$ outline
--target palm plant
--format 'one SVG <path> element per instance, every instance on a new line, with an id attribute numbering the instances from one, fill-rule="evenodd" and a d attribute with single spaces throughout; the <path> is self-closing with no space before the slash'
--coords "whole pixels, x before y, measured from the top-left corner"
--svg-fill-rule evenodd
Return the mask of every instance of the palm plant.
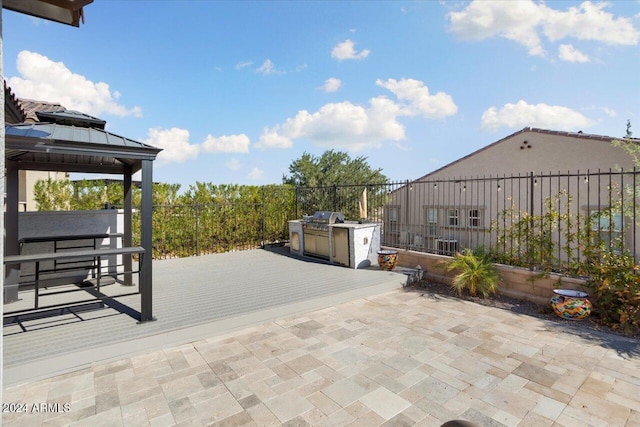
<path id="1" fill-rule="evenodd" d="M 492 294 L 497 292 L 497 287 L 500 279 L 496 267 L 491 261 L 489 257 L 485 255 L 483 249 L 480 248 L 474 251 L 467 249 L 455 254 L 453 258 L 445 264 L 446 271 L 459 271 L 452 282 L 452 286 L 460 296 L 466 290 L 474 297 L 478 292 L 485 298 Z"/>

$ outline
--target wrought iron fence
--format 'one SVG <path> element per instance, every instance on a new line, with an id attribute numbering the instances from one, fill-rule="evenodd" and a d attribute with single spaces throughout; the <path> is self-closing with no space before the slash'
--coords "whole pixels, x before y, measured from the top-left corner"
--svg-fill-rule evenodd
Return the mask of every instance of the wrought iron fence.
<path id="1" fill-rule="evenodd" d="M 346 219 L 380 223 L 382 245 L 404 249 L 450 255 L 465 248 L 482 249 L 497 261 L 547 271 L 579 272 L 579 264 L 595 257 L 604 248 L 631 255 L 636 261 L 639 257 L 640 219 L 637 200 L 640 194 L 638 170 L 599 171 L 449 178 L 430 177 L 414 181 L 297 188 L 271 186 L 262 190 L 262 195 L 251 202 L 244 202 L 192 205 L 166 205 L 153 207 L 154 257 L 159 258 L 199 255 L 208 253 L 255 248 L 265 244 L 288 241 L 288 220 L 297 219 L 320 210 L 344 212 Z"/>
<path id="2" fill-rule="evenodd" d="M 154 205 L 152 214 L 153 240 L 153 257 L 157 259 L 192 256 L 239 250 L 253 249 L 268 244 L 288 241 L 288 220 L 296 218 L 295 190 L 287 187 L 276 188 L 270 186 L 263 188 L 256 200 L 252 202 L 232 202 L 184 205 Z M 139 241 L 139 228 L 134 226 L 134 241 Z M 134 216 L 134 224 L 139 225 L 139 220 Z"/>
<path id="3" fill-rule="evenodd" d="M 638 260 L 640 214 L 637 201 L 640 192 L 637 169 L 577 172 L 449 178 L 432 177 L 420 180 L 368 185 L 352 185 L 297 189 L 298 204 L 304 214 L 319 210 L 343 211 L 348 219 L 358 219 L 380 223 L 383 246 L 447 255 L 451 255 L 463 249 L 481 249 L 499 262 L 547 271 L 557 271 L 579 274 L 582 263 L 596 258 L 604 250 L 626 253 Z"/>

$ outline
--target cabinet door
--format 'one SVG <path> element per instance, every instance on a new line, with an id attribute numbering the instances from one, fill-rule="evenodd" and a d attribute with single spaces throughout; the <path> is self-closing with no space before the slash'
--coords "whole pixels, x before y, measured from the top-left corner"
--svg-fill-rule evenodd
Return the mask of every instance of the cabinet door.
<path id="1" fill-rule="evenodd" d="M 330 257 L 329 243 L 329 239 L 328 235 L 324 236 L 316 236 L 316 253 L 320 256 L 328 258 Z"/>
<path id="2" fill-rule="evenodd" d="M 334 263 L 346 266 L 350 266 L 349 257 L 349 236 L 348 229 L 337 227 L 333 227 L 333 261 Z"/>
<path id="3" fill-rule="evenodd" d="M 292 250 L 296 252 L 299 252 L 300 248 L 300 233 L 296 232 L 292 232 L 291 235 L 291 239 L 290 243 L 291 249 Z"/>
<path id="4" fill-rule="evenodd" d="M 303 241 L 304 247 L 304 252 L 307 253 L 315 254 L 317 252 L 316 237 L 315 235 L 311 234 L 304 233 L 304 237 Z"/>

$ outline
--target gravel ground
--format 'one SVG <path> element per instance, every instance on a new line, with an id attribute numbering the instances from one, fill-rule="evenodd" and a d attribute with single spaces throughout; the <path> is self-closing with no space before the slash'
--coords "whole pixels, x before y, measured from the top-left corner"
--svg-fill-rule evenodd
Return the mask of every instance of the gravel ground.
<path id="1" fill-rule="evenodd" d="M 631 339 L 640 342 L 640 335 L 630 336 L 617 331 L 599 323 L 597 318 L 593 315 L 586 319 L 579 321 L 572 321 L 558 317 L 553 311 L 550 305 L 541 306 L 531 302 L 497 294 L 485 299 L 480 297 L 472 297 L 468 295 L 458 296 L 450 285 L 423 280 L 415 283 L 407 288 L 410 290 L 431 295 L 439 295 L 445 297 L 450 297 L 459 298 L 485 305 L 503 309 L 548 320 L 560 328 L 570 328 L 574 331 L 593 332 L 611 334 Z"/>

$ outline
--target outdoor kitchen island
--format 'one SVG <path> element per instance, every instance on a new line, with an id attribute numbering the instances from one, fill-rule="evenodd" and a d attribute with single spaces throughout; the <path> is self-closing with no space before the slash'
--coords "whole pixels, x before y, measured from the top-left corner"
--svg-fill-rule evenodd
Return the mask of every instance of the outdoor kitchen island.
<path id="1" fill-rule="evenodd" d="M 377 252 L 380 248 L 380 234 L 379 223 L 362 223 L 355 221 L 345 221 L 342 213 L 332 212 L 316 212 L 313 217 L 306 217 L 301 220 L 295 220 L 289 221 L 290 251 L 293 254 L 325 259 L 331 263 L 356 269 L 377 265 Z"/>

